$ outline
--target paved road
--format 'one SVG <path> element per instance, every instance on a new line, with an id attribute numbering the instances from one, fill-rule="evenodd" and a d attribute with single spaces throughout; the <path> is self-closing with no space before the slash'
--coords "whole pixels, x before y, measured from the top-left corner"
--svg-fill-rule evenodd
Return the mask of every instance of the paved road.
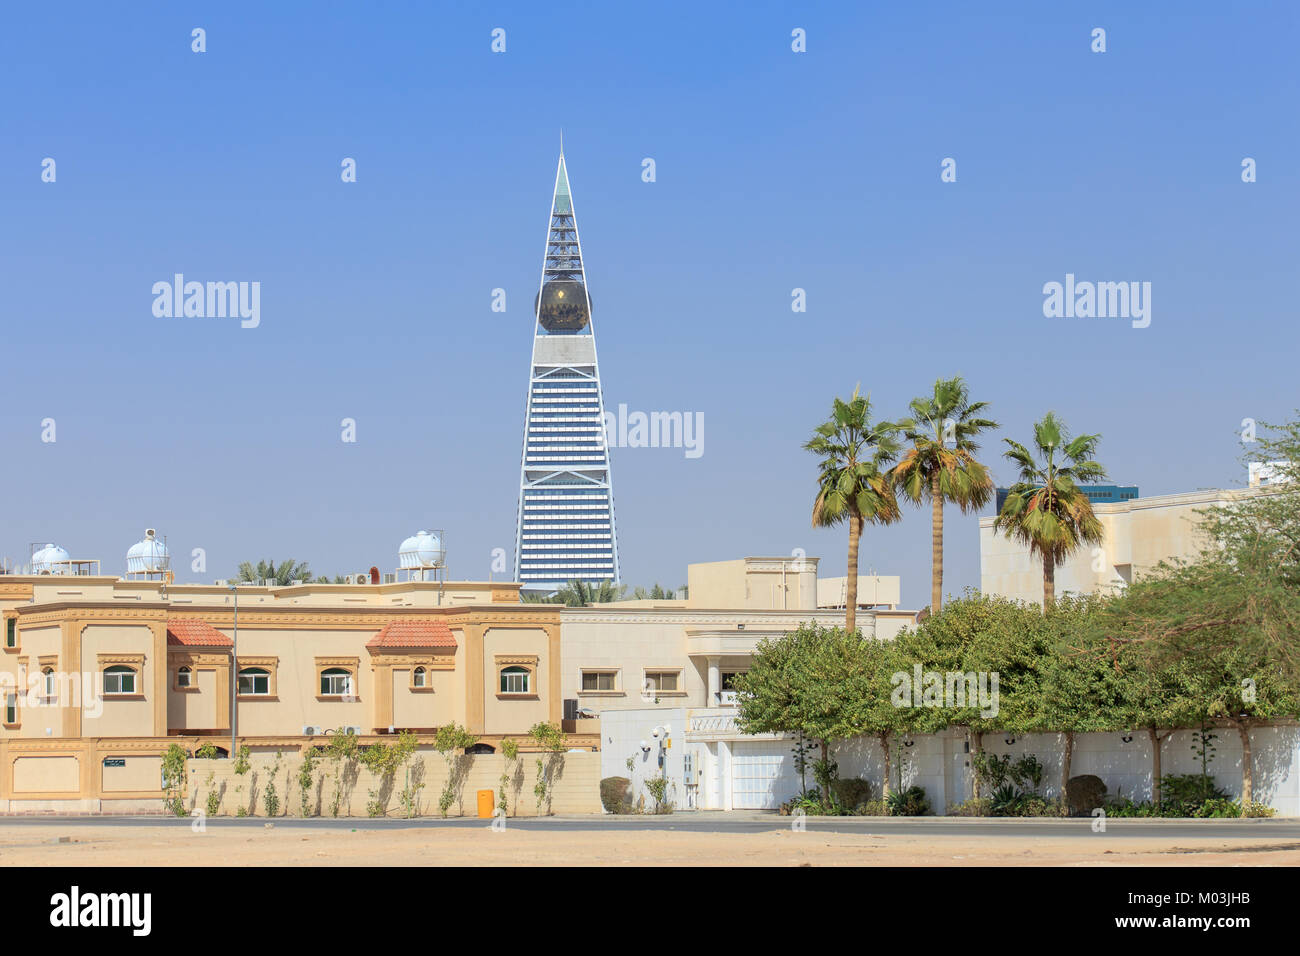
<path id="1" fill-rule="evenodd" d="M 1008 819 L 809 817 L 805 820 L 808 831 L 849 834 L 982 837 L 1024 836 L 1050 838 L 1092 837 L 1091 819 Z M 687 812 L 661 816 L 562 816 L 542 818 L 511 818 L 507 825 L 512 828 L 540 831 L 669 831 L 720 833 L 755 833 L 789 829 L 791 820 L 772 813 L 728 812 Z M 1300 818 L 1274 819 L 1263 818 L 1234 820 L 1186 820 L 1108 819 L 1106 835 L 1139 838 L 1205 838 L 1249 841 L 1270 840 L 1300 840 Z M 464 828 L 486 827 L 487 822 L 476 818 L 350 819 L 281 817 L 274 820 L 274 827 L 309 830 L 417 829 L 441 827 Z M 189 828 L 191 819 L 154 816 L 0 816 L 0 829 L 58 825 L 104 827 L 171 826 Z M 236 818 L 209 818 L 208 828 L 264 828 L 268 821 L 262 817 Z"/>

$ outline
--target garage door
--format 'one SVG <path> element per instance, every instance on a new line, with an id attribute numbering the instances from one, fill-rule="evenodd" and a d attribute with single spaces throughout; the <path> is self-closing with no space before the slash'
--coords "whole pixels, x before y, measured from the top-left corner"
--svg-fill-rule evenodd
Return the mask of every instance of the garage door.
<path id="1" fill-rule="evenodd" d="M 732 746 L 732 802 L 735 809 L 775 809 L 782 803 L 797 795 L 799 791 L 798 778 L 794 768 L 790 743 L 777 741 L 735 742 Z"/>

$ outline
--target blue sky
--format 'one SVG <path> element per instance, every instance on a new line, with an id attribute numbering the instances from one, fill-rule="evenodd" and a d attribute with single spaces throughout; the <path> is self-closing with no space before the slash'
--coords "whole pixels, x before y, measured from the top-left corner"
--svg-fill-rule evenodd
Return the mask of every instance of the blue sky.
<path id="1" fill-rule="evenodd" d="M 494 547 L 512 548 L 532 312 L 562 126 L 595 315 L 607 407 L 704 412 L 705 455 L 688 461 L 680 450 L 616 449 L 614 478 L 625 582 L 683 584 L 687 562 L 803 550 L 843 573 L 844 532 L 808 528 L 817 462 L 799 447 L 838 395 L 861 383 L 883 416 L 897 416 L 939 376 L 962 374 L 1004 427 L 984 447 L 1002 481 L 1001 436 L 1026 439 L 1031 422 L 1053 408 L 1076 430 L 1102 433 L 1100 456 L 1115 480 L 1155 494 L 1242 484 L 1240 420 L 1282 420 L 1296 407 L 1297 13 L 1294 4 L 1211 4 L 1042 3 L 898 5 L 335 4 L 7 5 L 0 18 L 0 277 L 5 291 L 2 555 L 24 562 L 29 541 L 54 541 L 116 573 L 145 526 L 167 533 L 181 580 L 227 577 L 240 559 L 296 557 L 329 574 L 395 565 L 397 543 L 420 526 L 447 528 L 452 577 L 486 578 Z M 261 327 L 241 330 L 236 319 L 156 319 L 150 287 L 178 271 L 193 279 L 261 282 Z M 1114 319 L 1044 319 L 1042 286 L 1072 273 L 1084 280 L 1152 282 L 1151 327 Z M 899 526 L 867 532 L 862 569 L 902 575 L 905 604 L 928 602 L 929 514 L 914 509 Z M 977 521 L 949 511 L 946 590 L 979 584 Z M 358 182 L 340 182 L 342 158 L 357 159 Z M 207 53 L 191 53 L 191 28 L 207 30 Z M 791 313 L 792 288 L 807 289 L 807 313 Z M 1242 158 L 1258 161 L 1258 182 L 1241 182 Z M 189 572 L 191 549 L 206 549 L 207 571 Z M 957 183 L 939 181 L 944 157 L 957 160 Z M 57 182 L 40 182 L 42 158 L 57 160 Z M 1090 32 L 1106 28 L 1107 52 L 1090 52 Z M 342 418 L 357 420 L 357 442 L 340 441 Z M 807 30 L 807 53 L 790 51 L 793 28 Z M 506 29 L 506 53 L 489 50 L 494 27 Z M 656 159 L 657 182 L 641 181 L 642 158 Z M 507 312 L 490 311 L 495 287 L 507 289 Z M 56 420 L 57 442 L 40 441 L 44 418 Z"/>

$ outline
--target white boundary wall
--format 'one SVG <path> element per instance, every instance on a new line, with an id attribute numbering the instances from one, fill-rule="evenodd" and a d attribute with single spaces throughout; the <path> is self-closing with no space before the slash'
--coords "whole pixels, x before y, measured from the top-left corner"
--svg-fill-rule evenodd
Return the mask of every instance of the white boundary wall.
<path id="1" fill-rule="evenodd" d="M 899 784 L 899 753 L 905 757 L 902 786 L 919 785 L 925 789 L 934 814 L 971 797 L 970 759 L 965 732 L 956 729 L 939 735 L 916 736 L 910 748 L 894 743 L 893 787 Z M 1119 733 L 1075 734 L 1070 776 L 1093 774 L 1105 781 L 1108 796 L 1141 801 L 1151 799 L 1151 742 L 1147 731 L 1136 731 L 1127 743 Z M 1272 806 L 1280 816 L 1300 816 L 1300 726 L 1275 726 L 1251 728 L 1254 800 Z M 687 740 L 683 749 L 695 753 L 701 775 L 698 799 L 699 809 L 732 809 L 734 805 L 731 776 L 732 756 L 737 742 L 766 740 L 776 753 L 789 754 L 794 741 L 785 737 L 728 735 L 726 739 Z M 1041 791 L 1048 797 L 1059 797 L 1063 734 L 1039 734 L 1010 739 L 1003 733 L 987 733 L 982 740 L 985 751 L 996 755 L 1033 753 L 1045 767 Z M 837 744 L 832 751 L 842 777 L 860 777 L 871 782 L 873 796 L 879 796 L 883 765 L 883 749 L 877 738 L 859 738 Z M 1235 797 L 1240 796 L 1242 747 L 1237 732 L 1231 728 L 1211 728 L 1217 736 L 1209 771 L 1220 787 Z M 1201 764 L 1193 750 L 1194 731 L 1177 731 L 1165 737 L 1162 743 L 1162 774 L 1200 774 Z M 784 793 L 797 784 L 792 757 L 784 763 L 779 784 L 774 782 L 773 791 Z M 627 776 L 626 767 L 613 769 L 607 758 L 602 774 Z M 609 730 L 603 730 L 602 749 L 609 747 Z M 681 749 L 673 752 L 679 762 Z"/>

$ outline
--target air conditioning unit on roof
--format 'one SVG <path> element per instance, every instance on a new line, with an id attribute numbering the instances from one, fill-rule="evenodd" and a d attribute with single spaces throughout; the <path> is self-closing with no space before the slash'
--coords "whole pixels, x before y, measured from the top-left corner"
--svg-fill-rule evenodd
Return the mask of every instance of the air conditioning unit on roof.
<path id="1" fill-rule="evenodd" d="M 308 725 L 302 726 L 302 734 L 305 736 L 314 736 L 319 735 L 321 731 L 319 727 Z"/>

